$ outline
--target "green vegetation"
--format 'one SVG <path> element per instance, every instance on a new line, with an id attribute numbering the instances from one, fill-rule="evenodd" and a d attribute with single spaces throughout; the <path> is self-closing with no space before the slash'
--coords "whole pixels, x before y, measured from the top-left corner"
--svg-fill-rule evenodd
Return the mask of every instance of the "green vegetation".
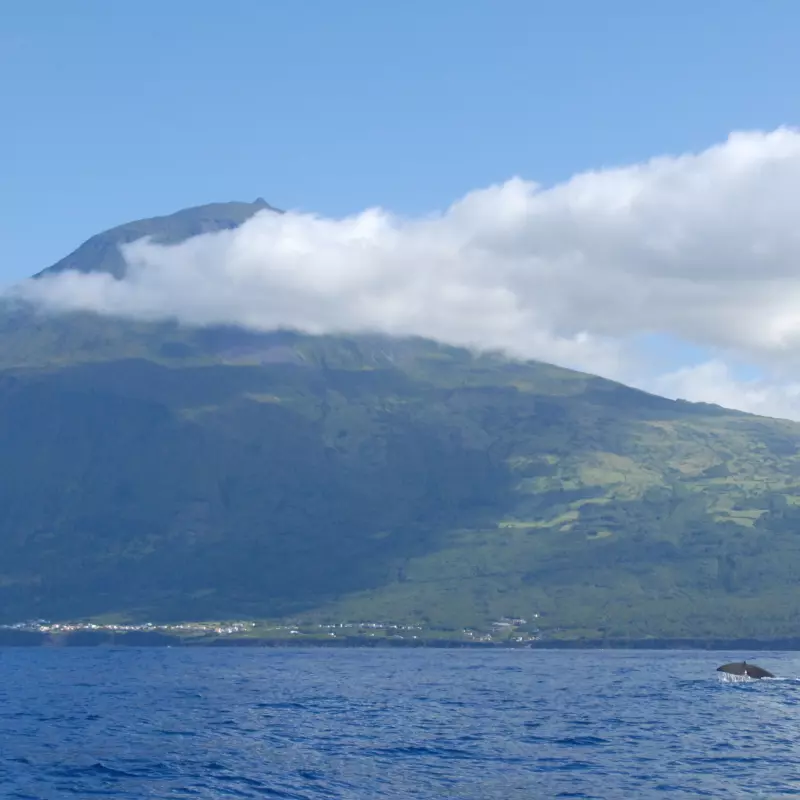
<path id="1" fill-rule="evenodd" d="M 539 363 L 520 363 L 415 339 L 314 337 L 288 332 L 260 334 L 229 328 L 185 329 L 171 323 L 137 323 L 76 314 L 50 318 L 16 307 L 0 319 L 0 623 L 36 617 L 58 620 L 106 616 L 118 620 L 291 619 L 310 626 L 363 618 L 422 625 L 429 630 L 485 629 L 500 617 L 534 618 L 544 637 L 774 637 L 795 635 L 800 603 L 800 426 L 701 405 L 664 400 L 611 382 Z M 73 254 L 64 263 L 114 272 L 107 247 L 98 262 Z M 156 234 L 163 222 L 155 219 L 135 229 Z"/>

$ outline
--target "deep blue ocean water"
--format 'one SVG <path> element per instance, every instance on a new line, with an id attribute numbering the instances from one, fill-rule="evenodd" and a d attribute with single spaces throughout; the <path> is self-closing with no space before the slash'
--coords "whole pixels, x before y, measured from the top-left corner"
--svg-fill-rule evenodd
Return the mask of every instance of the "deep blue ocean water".
<path id="1" fill-rule="evenodd" d="M 800 795 L 800 654 L 597 651 L 290 650 L 48 649 L 0 648 L 0 798 L 346 798 L 456 798 L 509 800 L 513 798 L 784 797 Z M 777 680 L 724 683 L 715 666 L 745 657 L 778 674 Z"/>

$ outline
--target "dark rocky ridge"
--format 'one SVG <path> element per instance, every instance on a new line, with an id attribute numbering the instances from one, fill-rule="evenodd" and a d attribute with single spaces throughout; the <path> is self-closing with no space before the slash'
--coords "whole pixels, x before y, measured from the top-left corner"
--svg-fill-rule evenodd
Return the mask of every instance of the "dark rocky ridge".
<path id="1" fill-rule="evenodd" d="M 249 219 L 256 213 L 267 210 L 277 213 L 283 212 L 271 206 L 261 197 L 251 203 L 239 202 L 215 203 L 184 209 L 169 215 L 141 220 L 121 225 L 93 236 L 60 261 L 38 273 L 35 278 L 70 270 L 86 273 L 91 272 L 107 272 L 118 278 L 124 275 L 125 263 L 118 247 L 151 235 L 155 242 L 162 244 L 174 244 L 204 233 L 233 229 Z"/>

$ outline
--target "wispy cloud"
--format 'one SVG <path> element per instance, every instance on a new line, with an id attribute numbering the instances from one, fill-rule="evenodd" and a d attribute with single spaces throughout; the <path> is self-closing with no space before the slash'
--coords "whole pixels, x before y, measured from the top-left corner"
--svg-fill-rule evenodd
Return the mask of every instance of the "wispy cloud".
<path id="1" fill-rule="evenodd" d="M 237 230 L 204 235 L 172 247 L 141 240 L 124 248 L 129 270 L 122 281 L 103 274 L 62 273 L 16 287 L 15 293 L 54 311 L 80 309 L 144 318 L 173 317 L 190 324 L 233 323 L 259 329 L 287 326 L 312 332 L 365 331 L 423 335 L 452 343 L 494 348 L 595 372 L 689 399 L 717 400 L 748 410 L 800 417 L 800 400 L 790 376 L 800 360 L 800 133 L 790 129 L 732 134 L 725 142 L 699 153 L 662 157 L 627 167 L 580 174 L 549 189 L 519 178 L 471 193 L 440 214 L 408 220 L 377 208 L 340 220 L 306 214 L 261 212 Z M 667 376 L 650 376 L 631 345 L 635 338 L 655 332 L 707 348 L 716 361 Z M 738 387 L 725 363 L 733 356 L 758 365 L 773 382 Z"/>

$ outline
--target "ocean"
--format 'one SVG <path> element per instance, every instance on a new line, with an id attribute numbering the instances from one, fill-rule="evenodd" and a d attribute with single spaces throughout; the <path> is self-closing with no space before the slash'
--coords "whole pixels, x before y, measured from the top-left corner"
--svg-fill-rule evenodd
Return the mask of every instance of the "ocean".
<path id="1" fill-rule="evenodd" d="M 0 649 L 0 797 L 30 800 L 73 798 L 205 798 L 341 798 L 347 800 L 382 798 L 457 798 L 481 800 L 528 798 L 787 797 L 800 795 L 800 654 L 637 651 L 540 651 L 253 649 L 12 648 Z M 775 681 L 724 682 L 715 667 L 745 657 L 777 674 Z"/>

